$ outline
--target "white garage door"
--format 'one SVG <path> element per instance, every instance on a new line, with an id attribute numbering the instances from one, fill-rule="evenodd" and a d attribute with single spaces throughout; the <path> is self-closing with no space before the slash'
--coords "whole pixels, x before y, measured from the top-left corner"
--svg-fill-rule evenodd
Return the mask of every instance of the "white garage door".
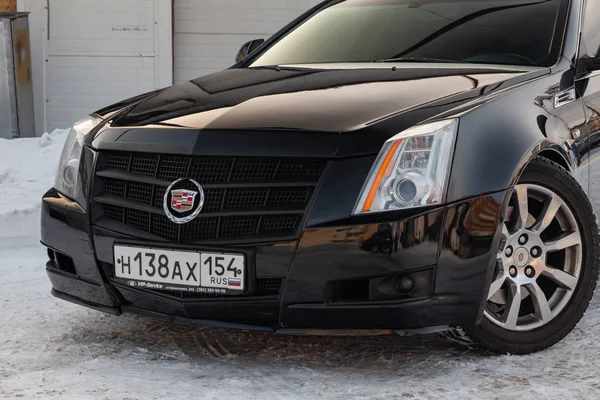
<path id="1" fill-rule="evenodd" d="M 49 43 L 46 73 L 47 125 L 48 130 L 70 126 L 76 120 L 98 109 L 115 102 L 156 88 L 155 69 L 155 0 L 49 0 Z"/>
<path id="2" fill-rule="evenodd" d="M 249 40 L 259 38 L 267 38 L 314 5 L 318 4 L 321 0 L 174 0 L 174 79 L 176 83 L 193 79 L 203 75 L 221 70 L 234 64 L 235 57 L 241 45 Z"/>

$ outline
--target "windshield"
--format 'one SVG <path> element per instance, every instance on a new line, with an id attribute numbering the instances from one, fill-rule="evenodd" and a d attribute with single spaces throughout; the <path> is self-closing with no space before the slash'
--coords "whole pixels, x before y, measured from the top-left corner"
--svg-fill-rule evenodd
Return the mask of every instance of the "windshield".
<path id="1" fill-rule="evenodd" d="M 255 67 L 266 66 L 323 63 L 405 62 L 453 62 L 499 64 L 529 66 L 552 66 L 558 61 L 568 12 L 569 0 L 347 0 L 336 2 L 310 17 L 260 54 L 250 66 Z"/>

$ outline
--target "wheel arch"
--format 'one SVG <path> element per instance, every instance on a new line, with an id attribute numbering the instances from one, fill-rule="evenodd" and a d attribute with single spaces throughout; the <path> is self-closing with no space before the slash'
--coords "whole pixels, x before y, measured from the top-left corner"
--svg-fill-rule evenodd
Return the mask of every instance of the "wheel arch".
<path id="1" fill-rule="evenodd" d="M 575 174 L 577 169 L 577 165 L 574 165 L 570 158 L 568 153 L 559 144 L 546 141 L 536 145 L 534 150 L 527 154 L 531 155 L 524 160 L 524 161 L 515 172 L 512 184 L 514 185 L 518 182 L 522 175 L 531 163 L 537 158 L 541 158 L 552 162 L 558 165 L 564 169 L 577 180 Z"/>
<path id="2" fill-rule="evenodd" d="M 552 145 L 542 150 L 537 153 L 531 158 L 527 164 L 535 157 L 541 157 L 549 160 L 559 165 L 569 172 L 571 172 L 572 168 L 567 155 L 561 152 L 562 148 L 557 145 Z"/>

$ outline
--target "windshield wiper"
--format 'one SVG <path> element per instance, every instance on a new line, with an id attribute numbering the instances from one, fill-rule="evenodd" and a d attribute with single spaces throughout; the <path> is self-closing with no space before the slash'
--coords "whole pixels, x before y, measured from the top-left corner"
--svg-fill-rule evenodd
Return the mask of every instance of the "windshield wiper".
<path id="1" fill-rule="evenodd" d="M 289 66 L 269 65 L 265 65 L 265 66 L 246 67 L 246 69 L 263 70 L 284 71 L 307 71 L 312 70 L 308 68 L 304 68 Z"/>
<path id="2" fill-rule="evenodd" d="M 373 61 L 375 63 L 401 62 L 407 62 L 426 63 L 430 62 L 434 63 L 463 63 L 465 62 L 454 60 L 450 60 L 433 58 L 425 57 L 402 57 L 398 58 L 394 58 L 384 59 Z"/>

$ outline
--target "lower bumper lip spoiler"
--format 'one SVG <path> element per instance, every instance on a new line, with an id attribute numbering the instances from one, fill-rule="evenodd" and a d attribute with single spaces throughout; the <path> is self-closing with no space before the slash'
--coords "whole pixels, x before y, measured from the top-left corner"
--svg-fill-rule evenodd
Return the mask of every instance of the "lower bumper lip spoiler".
<path id="1" fill-rule="evenodd" d="M 59 299 L 63 300 L 82 306 L 116 316 L 120 316 L 122 314 L 122 310 L 119 308 L 107 306 L 87 301 L 83 299 L 52 289 L 51 294 L 55 297 Z"/>
<path id="2" fill-rule="evenodd" d="M 146 316 L 157 320 L 215 328 L 260 331 L 272 332 L 278 334 L 300 336 L 340 336 L 344 337 L 357 336 L 369 337 L 370 336 L 409 336 L 442 332 L 451 329 L 450 327 L 445 325 L 415 329 L 395 330 L 385 329 L 369 329 L 365 330 L 351 329 L 276 329 L 267 327 L 250 325 L 228 323 L 224 322 L 207 320 L 197 320 L 167 315 L 131 306 L 111 307 L 87 301 L 71 295 L 52 289 L 52 295 L 57 298 L 63 300 L 115 316 L 119 316 L 124 313 L 131 313 Z"/>
<path id="3" fill-rule="evenodd" d="M 442 326 L 437 326 L 415 329 L 408 329 L 398 330 L 384 329 L 380 330 L 372 329 L 365 330 L 349 329 L 345 330 L 345 329 L 318 330 L 314 329 L 280 329 L 276 331 L 277 334 L 281 334 L 303 336 L 340 336 L 344 337 L 353 336 L 391 336 L 395 335 L 404 336 L 410 336 L 443 332 L 451 329 L 451 327 L 446 325 L 440 325 Z"/>

